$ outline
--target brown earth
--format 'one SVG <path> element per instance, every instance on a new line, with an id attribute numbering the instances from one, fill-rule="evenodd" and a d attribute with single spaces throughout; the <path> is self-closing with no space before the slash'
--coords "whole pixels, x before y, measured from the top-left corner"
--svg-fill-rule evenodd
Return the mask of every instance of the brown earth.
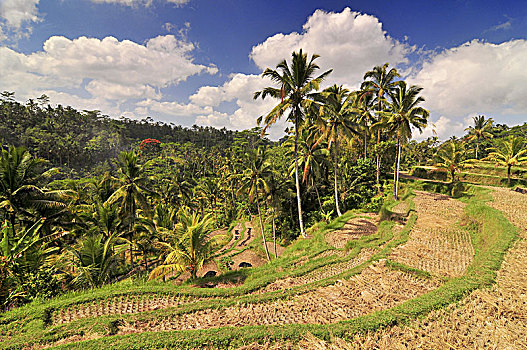
<path id="1" fill-rule="evenodd" d="M 159 317 L 148 320 L 141 320 L 128 322 L 120 329 L 120 334 L 155 331 L 191 329 L 202 329 L 226 326 L 263 325 L 305 323 L 327 324 L 353 318 L 376 311 L 389 308 L 436 288 L 440 284 L 435 280 L 421 279 L 409 274 L 389 269 L 385 266 L 382 261 L 365 269 L 361 274 L 353 276 L 350 280 L 340 281 L 333 285 L 319 288 L 304 294 L 294 296 L 286 300 L 276 300 L 271 302 L 228 307 L 221 309 L 210 309 L 198 311 L 194 313 L 163 318 Z"/>
<path id="2" fill-rule="evenodd" d="M 417 220 L 410 234 L 408 242 L 397 248 L 390 254 L 390 259 L 431 273 L 435 275 L 453 277 L 462 276 L 473 257 L 474 251 L 469 233 L 459 225 L 465 219 L 464 212 L 465 204 L 461 202 L 440 194 L 416 191 L 417 196 L 413 199 L 417 216 Z"/>
<path id="3" fill-rule="evenodd" d="M 364 236 L 373 234 L 377 232 L 377 228 L 379 221 L 378 216 L 374 214 L 360 214 L 361 216 L 349 220 L 341 229 L 333 231 L 325 235 L 327 243 L 334 247 L 341 249 L 345 247 L 348 241 L 358 239 Z"/>

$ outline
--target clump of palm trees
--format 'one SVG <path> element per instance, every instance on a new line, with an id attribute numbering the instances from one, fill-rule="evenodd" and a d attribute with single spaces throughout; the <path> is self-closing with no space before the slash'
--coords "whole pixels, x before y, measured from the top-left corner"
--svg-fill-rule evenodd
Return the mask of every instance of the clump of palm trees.
<path id="1" fill-rule="evenodd" d="M 339 204 L 338 177 L 339 160 L 338 153 L 339 140 L 349 140 L 353 138 L 363 138 L 365 158 L 367 155 L 367 138 L 370 131 L 377 132 L 376 165 L 376 176 L 377 186 L 380 192 L 381 153 L 379 146 L 381 139 L 395 137 L 396 141 L 396 162 L 394 168 L 394 198 L 398 199 L 400 156 L 402 147 L 412 136 L 412 129 L 422 131 L 427 125 L 430 112 L 418 105 L 425 100 L 419 95 L 422 90 L 420 86 L 407 86 L 395 68 L 388 70 L 388 64 L 377 66 L 365 74 L 360 91 L 351 92 L 342 86 L 333 85 L 319 92 L 320 83 L 331 73 L 331 69 L 314 78 L 314 73 L 319 68 L 314 62 L 318 55 L 313 55 L 308 61 L 308 55 L 301 51 L 292 53 L 291 67 L 285 59 L 277 65 L 276 70 L 266 69 L 262 75 L 271 79 L 277 86 L 269 87 L 255 93 L 254 98 L 271 96 L 281 101 L 269 114 L 259 118 L 257 122 L 264 124 L 264 131 L 286 113 L 288 121 L 294 124 L 294 164 L 298 209 L 298 218 L 301 234 L 305 237 L 300 196 L 298 141 L 303 132 L 312 133 L 316 136 L 303 135 L 305 139 L 317 139 L 310 147 L 314 150 L 323 140 L 333 153 L 334 199 L 337 216 L 343 215 Z M 306 162 L 303 179 L 309 170 Z"/>

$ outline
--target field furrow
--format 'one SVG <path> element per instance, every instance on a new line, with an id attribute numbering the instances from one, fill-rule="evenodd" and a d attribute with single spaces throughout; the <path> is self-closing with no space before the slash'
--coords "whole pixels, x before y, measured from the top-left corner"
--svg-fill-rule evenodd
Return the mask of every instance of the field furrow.
<path id="1" fill-rule="evenodd" d="M 316 269 L 304 275 L 296 277 L 289 277 L 275 281 L 258 292 L 258 293 L 273 292 L 271 291 L 281 290 L 310 283 L 340 274 L 365 262 L 372 257 L 376 250 L 369 248 L 367 249 L 362 249 L 360 253 L 354 258 L 344 262 L 336 263 Z"/>
<path id="2" fill-rule="evenodd" d="M 443 195 L 417 191 L 417 195 L 414 199 L 415 207 L 418 217 L 413 230 L 410 234 L 408 242 L 394 250 L 389 258 L 409 266 L 429 272 L 435 275 L 455 277 L 462 276 L 471 262 L 474 252 L 470 234 L 459 225 L 464 215 L 464 204 Z"/>
<path id="3" fill-rule="evenodd" d="M 433 311 L 426 317 L 407 326 L 396 326 L 364 335 L 356 335 L 351 342 L 336 338 L 332 344 L 312 337 L 298 345 L 300 349 L 337 349 L 336 345 L 344 349 L 482 349 L 527 349 L 527 215 L 524 211 L 527 207 L 527 195 L 502 188 L 492 188 L 494 201 L 486 203 L 501 212 L 520 230 L 520 238 L 508 252 L 497 275 L 496 284 L 492 288 L 476 290 L 458 304 L 454 304 L 444 309 Z M 278 345 L 275 349 L 286 349 Z"/>
<path id="4" fill-rule="evenodd" d="M 140 295 L 125 295 L 92 302 L 74 305 L 54 312 L 52 317 L 52 321 L 54 325 L 71 322 L 78 319 L 103 316 L 117 314 L 129 314 L 168 308 L 199 301 L 201 299 L 193 297 L 161 294 L 144 294 Z"/>
<path id="5" fill-rule="evenodd" d="M 127 322 L 121 329 L 122 334 L 150 331 L 195 329 L 202 329 L 231 326 L 289 324 L 305 324 L 309 323 L 318 324 L 325 324 L 337 322 L 391 307 L 436 288 L 440 284 L 435 280 L 421 279 L 409 274 L 387 268 L 383 262 L 379 262 L 367 268 L 360 274 L 344 281 L 339 281 L 333 285 L 324 287 L 284 300 L 277 300 L 272 302 L 242 305 L 229 307 L 222 309 L 209 309 L 167 318 L 156 318 Z"/>
<path id="6" fill-rule="evenodd" d="M 361 214 L 361 216 L 350 220 L 340 229 L 326 234 L 326 242 L 332 246 L 341 249 L 345 247 L 348 241 L 358 239 L 362 237 L 376 233 L 379 221 L 378 216 L 374 214 L 366 215 L 368 214 Z"/>

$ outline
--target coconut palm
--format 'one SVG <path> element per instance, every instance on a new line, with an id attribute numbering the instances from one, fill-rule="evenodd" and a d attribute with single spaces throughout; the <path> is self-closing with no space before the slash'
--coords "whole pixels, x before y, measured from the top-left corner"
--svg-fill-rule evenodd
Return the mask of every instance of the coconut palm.
<path id="1" fill-rule="evenodd" d="M 138 160 L 138 155 L 133 151 L 128 152 L 121 152 L 116 163 L 118 167 L 119 176 L 115 179 L 119 186 L 113 194 L 107 199 L 106 204 L 111 205 L 119 200 L 121 204 L 119 214 L 122 224 L 128 224 L 128 233 L 130 244 L 130 264 L 133 269 L 133 247 L 134 229 L 138 207 L 142 209 L 144 213 L 149 213 L 149 204 L 147 200 L 147 194 L 154 194 L 154 192 L 146 188 L 147 178 L 144 174 L 145 165 L 139 165 Z"/>
<path id="2" fill-rule="evenodd" d="M 466 158 L 466 152 L 464 143 L 452 141 L 450 141 L 441 146 L 435 156 L 436 160 L 435 166 L 446 169 L 450 172 L 451 178 L 451 182 L 454 183 L 455 179 L 455 173 L 460 171 L 463 168 L 471 166 L 469 162 Z"/>
<path id="3" fill-rule="evenodd" d="M 160 244 L 167 254 L 163 264 L 153 269 L 148 279 L 153 279 L 170 273 L 175 271 L 180 272 L 188 271 L 193 279 L 196 278 L 198 272 L 212 257 L 218 241 L 223 238 L 219 235 L 211 238 L 210 235 L 213 221 L 209 213 L 202 218 L 195 212 L 191 212 L 187 207 L 183 207 L 178 214 L 178 221 L 167 242 L 161 242 Z"/>
<path id="4" fill-rule="evenodd" d="M 417 129 L 421 132 L 428 122 L 429 111 L 417 105 L 424 101 L 424 97 L 418 96 L 423 88 L 415 85 L 408 87 L 404 81 L 399 81 L 396 85 L 396 89 L 389 93 L 391 98 L 392 102 L 389 106 L 389 112 L 380 112 L 385 118 L 384 124 L 386 125 L 388 130 L 396 135 L 396 165 L 394 173 L 394 198 L 398 201 L 399 174 L 400 160 L 402 144 L 406 143 L 412 136 L 412 127 Z"/>
<path id="5" fill-rule="evenodd" d="M 527 150 L 524 139 L 520 137 L 511 135 L 505 139 L 502 139 L 498 141 L 497 147 L 493 147 L 486 149 L 490 152 L 484 160 L 488 160 L 496 162 L 499 165 L 507 167 L 507 184 L 510 185 L 511 171 L 512 166 L 517 166 L 527 162 Z"/>
<path id="6" fill-rule="evenodd" d="M 44 160 L 33 157 L 25 148 L 11 146 L 6 150 L 2 150 L 0 158 L 0 208 L 9 219 L 12 226 L 14 227 L 17 216 L 22 215 L 35 219 L 35 215 L 28 210 L 35 209 L 41 210 L 52 209 L 61 209 L 66 206 L 62 200 L 69 191 L 50 191 L 40 188 L 38 185 L 41 180 L 57 172 L 57 168 L 43 171 Z"/>
<path id="7" fill-rule="evenodd" d="M 477 160 L 478 158 L 479 144 L 482 139 L 488 139 L 493 137 L 493 135 L 487 131 L 492 127 L 493 122 L 493 118 L 485 119 L 484 115 L 479 115 L 481 116 L 473 117 L 474 124 L 473 128 L 472 126 L 464 130 L 469 132 L 469 136 L 465 139 L 468 141 L 476 140 L 476 147 L 475 154 Z"/>
<path id="8" fill-rule="evenodd" d="M 118 255 L 127 249 L 125 244 L 116 244 L 118 238 L 115 234 L 105 238 L 103 234 L 98 235 L 88 236 L 84 238 L 78 243 L 76 247 L 66 247 L 66 255 L 64 259 L 74 267 L 75 278 L 73 279 L 73 283 L 82 287 L 89 287 L 93 288 L 101 286 L 109 280 L 118 264 Z"/>
<path id="9" fill-rule="evenodd" d="M 278 181 L 277 176 L 274 171 L 269 171 L 269 177 L 266 181 L 268 185 L 267 198 L 268 204 L 271 210 L 273 237 L 274 253 L 276 259 L 277 255 L 276 234 L 276 227 L 275 223 L 276 213 L 277 208 L 280 206 L 280 198 L 283 197 L 290 185 L 286 180 L 282 182 Z"/>
<path id="10" fill-rule="evenodd" d="M 297 147 L 299 130 L 301 127 L 306 114 L 306 109 L 313 103 L 312 92 L 319 89 L 320 84 L 333 70 L 329 70 L 315 77 L 315 73 L 320 67 L 314 62 L 319 56 L 315 54 L 308 60 L 307 55 L 300 50 L 297 52 L 293 52 L 291 66 L 285 59 L 276 66 L 276 70 L 266 69 L 262 75 L 264 77 L 270 78 L 273 82 L 278 84 L 279 88 L 271 87 L 267 87 L 260 91 L 255 92 L 254 99 L 260 97 L 264 99 L 268 96 L 282 100 L 270 113 L 263 117 L 264 126 L 262 133 L 266 131 L 268 127 L 275 123 L 287 112 L 287 120 L 294 124 L 295 132 L 295 180 L 298 210 L 299 222 L 301 234 L 305 238 L 306 236 L 303 225 L 298 168 Z M 262 122 L 262 117 L 259 117 L 258 122 Z"/>
<path id="11" fill-rule="evenodd" d="M 310 127 L 306 127 L 301 130 L 298 139 L 298 165 L 301 170 L 302 168 L 302 183 L 303 183 L 315 189 L 320 209 L 323 212 L 322 204 L 315 178 L 321 174 L 325 168 L 329 152 L 321 142 L 317 142 L 321 138 L 317 128 L 313 125 Z M 294 140 L 288 139 L 286 144 L 290 146 L 286 154 L 292 161 L 290 168 L 290 175 L 294 174 L 295 169 L 294 154 Z"/>
<path id="12" fill-rule="evenodd" d="M 355 116 L 355 121 L 360 128 L 363 134 L 364 158 L 365 160 L 367 157 L 367 149 L 368 137 L 370 133 L 370 127 L 376 120 L 372 112 L 374 101 L 374 96 L 372 93 L 368 93 L 368 91 L 357 91 L 353 93 L 352 106 Z"/>
<path id="13" fill-rule="evenodd" d="M 333 144 L 334 168 L 334 191 L 337 216 L 343 215 L 340 210 L 338 196 L 338 142 L 340 138 L 350 139 L 354 135 L 358 135 L 358 125 L 354 122 L 355 112 L 351 107 L 354 96 L 346 89 L 341 86 L 334 85 L 324 90 L 321 94 L 323 105 L 320 109 L 322 112 L 320 128 L 323 136 L 328 141 L 328 150 Z"/>
<path id="14" fill-rule="evenodd" d="M 397 83 L 396 79 L 400 77 L 400 75 L 394 67 L 388 71 L 387 71 L 389 64 L 386 63 L 382 66 L 376 66 L 370 71 L 366 72 L 363 78 L 364 81 L 361 85 L 361 90 L 367 92 L 368 92 L 374 96 L 374 104 L 378 113 L 382 112 L 387 104 L 385 96 L 396 88 Z M 381 154 L 377 149 L 376 160 L 376 183 L 380 193 L 380 180 Z M 377 127 L 377 146 L 380 142 L 381 129 Z M 382 115 L 378 114 L 378 123 Z"/>
<path id="15" fill-rule="evenodd" d="M 256 202 L 262 236 L 263 244 L 267 259 L 270 261 L 270 257 L 267 246 L 260 206 L 260 194 L 269 192 L 269 187 L 266 179 L 271 176 L 271 171 L 269 163 L 267 162 L 265 148 L 261 146 L 257 149 L 249 150 L 246 154 L 246 165 L 247 167 L 241 175 L 241 186 L 238 192 L 245 193 L 248 195 L 249 202 Z"/>

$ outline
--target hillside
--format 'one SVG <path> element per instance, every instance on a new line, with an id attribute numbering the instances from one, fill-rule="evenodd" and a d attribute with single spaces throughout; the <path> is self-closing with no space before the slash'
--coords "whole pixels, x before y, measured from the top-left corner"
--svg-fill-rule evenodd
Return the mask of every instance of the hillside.
<path id="1" fill-rule="evenodd" d="M 470 188 L 467 195 L 456 200 L 440 194 L 421 191 L 418 183 L 409 188 L 401 201 L 387 200 L 379 215 L 352 211 L 328 224 L 319 224 L 312 228 L 307 239 L 300 239 L 285 249 L 279 258 L 266 265 L 227 272 L 217 276 L 181 285 L 151 282 L 143 283 L 124 281 L 95 290 L 64 295 L 54 300 L 34 303 L 8 312 L 1 317 L 2 349 L 54 347 L 65 348 L 188 348 L 287 348 L 288 344 L 305 349 L 332 346 L 354 348 L 360 346 L 394 348 L 398 346 L 434 348 L 448 344 L 457 347 L 479 347 L 483 344 L 499 344 L 505 347 L 522 347 L 525 327 L 520 320 L 525 316 L 518 305 L 525 302 L 525 269 L 527 265 L 523 247 L 527 223 L 519 208 L 527 206 L 527 196 L 504 189 Z M 243 242 L 250 242 L 247 225 L 235 226 L 240 234 L 237 240 L 233 237 L 218 254 L 234 257 L 244 250 Z M 249 243 L 250 250 L 261 256 L 257 239 Z M 520 238 L 510 252 L 504 255 L 518 234 Z M 424 320 L 411 321 L 424 314 Z"/>

